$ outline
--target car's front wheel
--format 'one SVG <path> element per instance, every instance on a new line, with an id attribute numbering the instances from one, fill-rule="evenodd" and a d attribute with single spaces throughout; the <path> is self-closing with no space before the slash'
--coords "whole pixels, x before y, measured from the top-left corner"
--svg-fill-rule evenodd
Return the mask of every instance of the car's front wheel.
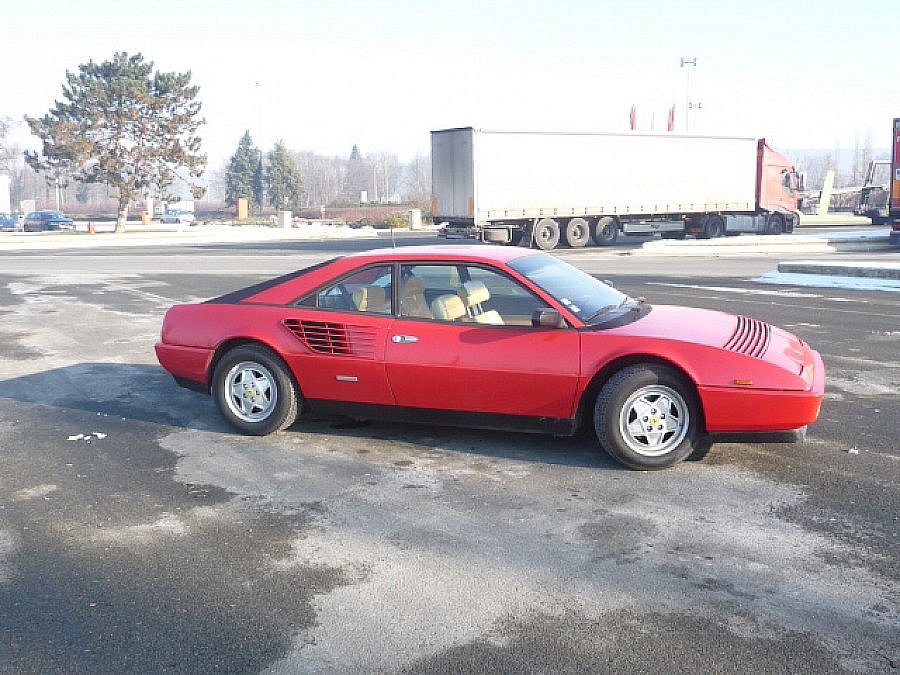
<path id="1" fill-rule="evenodd" d="M 655 364 L 640 364 L 625 368 L 610 378 L 600 390 L 594 408 L 594 427 L 601 446 L 614 458 L 628 467 L 641 470 L 652 470 L 670 467 L 700 449 L 703 438 L 699 400 L 692 386 L 677 372 L 671 368 Z"/>
<path id="2" fill-rule="evenodd" d="M 244 345 L 235 348 L 226 353 L 217 364 L 212 378 L 212 392 L 219 410 L 229 423 L 243 433 L 251 435 L 266 435 L 283 429 L 291 425 L 297 419 L 300 402 L 300 394 L 292 376 L 282 360 L 275 352 L 261 345 Z"/>

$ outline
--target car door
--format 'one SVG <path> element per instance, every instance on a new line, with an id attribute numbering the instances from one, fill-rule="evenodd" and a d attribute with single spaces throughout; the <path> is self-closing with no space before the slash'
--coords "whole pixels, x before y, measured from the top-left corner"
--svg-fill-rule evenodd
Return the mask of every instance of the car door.
<path id="1" fill-rule="evenodd" d="M 299 341 L 297 350 L 284 355 L 289 365 L 297 374 L 304 398 L 386 405 L 394 405 L 394 399 L 387 381 L 384 365 L 385 347 L 390 326 L 394 322 L 392 298 L 392 264 L 362 267 L 303 298 L 285 314 L 284 324 Z"/>
<path id="2" fill-rule="evenodd" d="M 401 267 L 401 283 L 420 278 L 425 305 L 431 309 L 431 317 L 406 315 L 401 304 L 399 316 L 391 326 L 385 356 L 388 380 L 398 405 L 419 408 L 559 418 L 567 418 L 572 415 L 579 372 L 579 333 L 569 328 L 534 328 L 530 322 L 532 310 L 548 305 L 513 279 L 493 269 L 475 265 L 434 264 L 406 264 Z"/>

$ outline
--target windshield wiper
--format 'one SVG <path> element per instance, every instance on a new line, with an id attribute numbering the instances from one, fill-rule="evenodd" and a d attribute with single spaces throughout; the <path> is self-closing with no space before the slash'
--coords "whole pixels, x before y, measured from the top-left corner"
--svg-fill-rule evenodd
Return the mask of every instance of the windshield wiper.
<path id="1" fill-rule="evenodd" d="M 587 324 L 591 323 L 594 319 L 606 313 L 620 308 L 632 299 L 627 295 L 620 303 L 616 304 L 607 305 L 594 312 L 583 321 Z"/>

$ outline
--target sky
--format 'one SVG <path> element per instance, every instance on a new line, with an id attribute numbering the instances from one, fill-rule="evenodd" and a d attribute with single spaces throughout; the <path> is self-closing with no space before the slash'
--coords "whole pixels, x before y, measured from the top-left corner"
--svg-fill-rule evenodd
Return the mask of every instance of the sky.
<path id="1" fill-rule="evenodd" d="M 875 149 L 889 147 L 892 119 L 900 116 L 900 70 L 896 44 L 900 29 L 900 4 L 897 0 L 708 2 L 678 1 L 454 0 L 450 2 L 347 0 L 216 0 L 44 0 L 35 3 L 7 0 L 0 3 L 0 115 L 17 120 L 46 113 L 60 95 L 66 72 L 89 60 L 104 61 L 117 51 L 140 52 L 161 71 L 192 71 L 207 122 L 201 132 L 211 168 L 223 166 L 246 129 L 265 151 L 281 138 L 289 148 L 346 157 L 355 143 L 363 153 L 395 152 L 404 162 L 429 151 L 429 130 L 453 127 L 579 131 L 626 131 L 634 104 L 638 131 L 664 131 L 669 107 L 674 104 L 676 131 L 685 130 L 685 102 L 700 104 L 688 117 L 689 133 L 765 137 L 779 149 L 850 149 L 870 135 Z M 14 139 L 22 146 L 36 146 L 23 123 L 14 127 Z M 681 58 L 696 59 L 696 66 L 680 67 Z"/>

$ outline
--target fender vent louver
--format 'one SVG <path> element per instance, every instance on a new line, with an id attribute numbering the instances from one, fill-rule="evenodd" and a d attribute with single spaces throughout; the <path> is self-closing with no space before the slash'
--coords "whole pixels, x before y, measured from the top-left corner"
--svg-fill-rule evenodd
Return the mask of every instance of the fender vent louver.
<path id="1" fill-rule="evenodd" d="M 374 358 L 376 333 L 373 329 L 363 326 L 348 325 L 336 323 L 293 319 L 286 319 L 282 322 L 300 341 L 312 351 L 325 354 L 353 356 L 363 358 Z"/>
<path id="2" fill-rule="evenodd" d="M 759 358 L 765 354 L 771 338 L 771 328 L 767 323 L 754 319 L 741 316 L 737 316 L 737 324 L 734 332 L 729 340 L 725 344 L 723 348 L 736 352 Z"/>

